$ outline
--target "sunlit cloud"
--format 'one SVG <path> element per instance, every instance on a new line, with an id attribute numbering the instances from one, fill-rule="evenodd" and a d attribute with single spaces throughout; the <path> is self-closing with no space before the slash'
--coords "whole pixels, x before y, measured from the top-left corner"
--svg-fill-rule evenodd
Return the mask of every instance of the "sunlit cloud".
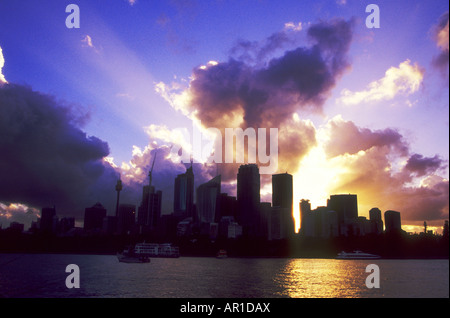
<path id="1" fill-rule="evenodd" d="M 344 120 L 341 116 L 336 116 L 316 129 L 316 143 L 301 160 L 298 169 L 294 174 L 294 202 L 295 214 L 298 218 L 298 204 L 301 199 L 309 199 L 312 207 L 326 206 L 330 194 L 351 193 L 357 194 L 358 200 L 359 215 L 368 217 L 368 212 L 372 207 L 377 207 L 384 211 L 389 209 L 401 211 L 403 224 L 420 224 L 426 221 L 437 226 L 442 219 L 448 218 L 448 180 L 441 175 L 447 166 L 447 162 L 438 156 L 428 157 L 418 154 L 412 154 L 408 144 L 400 133 L 392 129 L 372 130 L 358 126 L 352 122 Z"/>
<path id="2" fill-rule="evenodd" d="M 370 83 L 365 90 L 357 92 L 353 92 L 345 88 L 341 93 L 341 97 L 337 100 L 346 105 L 354 105 L 366 102 L 373 102 L 387 100 L 391 100 L 400 94 L 405 95 L 410 95 L 418 91 L 423 80 L 424 74 L 424 70 L 416 63 L 412 65 L 410 60 L 406 60 L 399 65 L 399 67 L 392 67 L 387 70 L 384 77 L 376 81 Z"/>
<path id="3" fill-rule="evenodd" d="M 2 68 L 4 67 L 5 62 L 1 46 L 0 49 L 0 84 L 3 83 L 7 83 L 7 82 L 2 72 Z"/>
<path id="4" fill-rule="evenodd" d="M 303 28 L 302 22 L 298 22 L 296 25 L 294 22 L 286 22 L 284 26 L 285 30 L 301 31 Z"/>
<path id="5" fill-rule="evenodd" d="M 82 39 L 82 43 L 86 44 L 85 45 L 85 46 L 93 48 L 94 46 L 92 42 L 92 38 L 88 35 L 87 35 Z"/>
<path id="6" fill-rule="evenodd" d="M 36 221 L 40 213 L 38 209 L 32 207 L 25 204 L 19 203 L 9 203 L 7 204 L 0 202 L 0 229 L 8 226 L 12 222 L 16 222 L 21 223 L 29 227 L 33 221 Z"/>
<path id="7" fill-rule="evenodd" d="M 83 39 L 81 40 L 82 44 L 82 47 L 90 48 L 90 49 L 94 50 L 94 52 L 98 54 L 100 51 L 94 44 L 91 36 L 89 35 L 85 35 Z"/>

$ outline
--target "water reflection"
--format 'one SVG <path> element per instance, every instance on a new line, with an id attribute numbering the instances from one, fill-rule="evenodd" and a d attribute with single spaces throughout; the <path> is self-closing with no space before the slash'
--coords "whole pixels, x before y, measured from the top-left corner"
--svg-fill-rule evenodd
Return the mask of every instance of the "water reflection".
<path id="1" fill-rule="evenodd" d="M 337 260 L 299 259 L 291 259 L 287 261 L 285 266 L 274 279 L 276 284 L 284 289 L 279 296 L 283 297 L 302 298 L 320 298 L 318 297 L 330 298 L 363 297 L 362 294 L 368 290 L 365 284 L 366 275 L 365 270 L 366 265 L 365 262 L 342 261 Z"/>

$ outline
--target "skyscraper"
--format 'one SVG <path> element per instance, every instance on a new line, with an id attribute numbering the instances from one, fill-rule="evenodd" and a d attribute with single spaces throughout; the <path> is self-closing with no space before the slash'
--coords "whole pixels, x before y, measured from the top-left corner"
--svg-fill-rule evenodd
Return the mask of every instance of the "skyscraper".
<path id="1" fill-rule="evenodd" d="M 242 225 L 243 229 L 243 234 L 246 236 L 261 236 L 261 217 L 259 212 L 260 198 L 260 178 L 259 169 L 256 164 L 249 164 L 245 165 L 240 165 L 237 176 L 237 198 L 238 212 L 237 219 L 238 223 Z"/>
<path id="2" fill-rule="evenodd" d="M 100 231 L 103 227 L 103 220 L 108 212 L 106 210 L 101 203 L 97 203 L 93 206 L 85 209 L 84 222 L 84 230 L 89 231 Z"/>
<path id="3" fill-rule="evenodd" d="M 401 229 L 401 223 L 400 212 L 389 210 L 387 211 L 386 211 L 384 215 L 385 221 L 385 231 L 388 232 L 394 232 L 398 231 L 398 233 Z"/>
<path id="4" fill-rule="evenodd" d="M 305 235 L 310 232 L 309 231 L 309 221 L 311 217 L 311 206 L 310 201 L 302 198 L 299 204 L 300 218 L 300 226 L 301 226 L 300 230 L 300 234 Z"/>
<path id="5" fill-rule="evenodd" d="M 283 229 L 282 233 L 285 233 L 287 237 L 291 236 L 295 234 L 295 221 L 293 215 L 293 176 L 287 173 L 282 174 L 278 174 L 272 175 L 272 205 L 275 209 L 275 207 L 283 208 L 280 222 Z"/>
<path id="6" fill-rule="evenodd" d="M 196 196 L 197 198 L 196 203 L 198 220 L 203 223 L 207 223 L 218 222 L 218 216 L 221 186 L 221 176 L 219 175 L 209 181 L 205 183 L 200 185 L 197 189 Z"/>
<path id="7" fill-rule="evenodd" d="M 55 224 L 56 220 L 56 211 L 55 207 L 52 208 L 48 207 L 46 208 L 42 208 L 41 212 L 40 225 L 40 230 L 45 233 L 54 233 L 56 228 Z"/>
<path id="8" fill-rule="evenodd" d="M 381 214 L 381 210 L 378 208 L 373 208 L 369 211 L 369 215 L 370 221 L 372 225 L 372 233 L 377 234 L 381 234 L 383 231 L 383 223 Z"/>
<path id="9" fill-rule="evenodd" d="M 181 217 L 194 217 L 194 177 L 192 163 L 191 165 L 184 174 L 180 174 L 176 177 L 175 181 L 174 190 L 174 214 Z"/>
<path id="10" fill-rule="evenodd" d="M 328 201 L 327 205 L 328 209 L 337 213 L 337 217 L 339 233 L 340 235 L 344 235 L 346 236 L 354 230 L 354 227 L 358 220 L 358 216 L 357 195 L 349 194 L 341 194 L 339 195 L 331 195 Z"/>
<path id="11" fill-rule="evenodd" d="M 145 233 L 154 230 L 157 225 L 159 219 L 161 214 L 162 195 L 162 191 L 155 191 L 155 187 L 147 185 L 143 187 L 143 194 L 141 203 L 138 209 L 138 224 L 140 227 L 140 233 Z"/>

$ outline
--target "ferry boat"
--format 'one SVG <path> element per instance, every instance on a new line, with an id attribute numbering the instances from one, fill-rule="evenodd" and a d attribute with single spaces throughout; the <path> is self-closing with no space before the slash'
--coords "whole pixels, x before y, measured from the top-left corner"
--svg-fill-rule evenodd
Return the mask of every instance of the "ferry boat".
<path id="1" fill-rule="evenodd" d="M 336 259 L 340 259 L 357 260 L 362 259 L 360 260 L 369 259 L 377 259 L 382 258 L 378 255 L 372 254 L 367 253 L 357 250 L 354 251 L 349 253 L 347 253 L 343 251 L 337 255 Z"/>
<path id="2" fill-rule="evenodd" d="M 180 257 L 179 247 L 175 246 L 170 243 L 159 244 L 155 243 L 148 243 L 144 242 L 142 243 L 138 243 L 131 248 L 131 252 L 129 251 L 124 251 L 123 255 L 132 256 L 136 257 L 137 256 L 145 257 L 147 258 L 152 257 L 157 258 L 155 257 L 168 258 L 176 258 Z"/>
<path id="3" fill-rule="evenodd" d="M 136 248 L 129 247 L 129 248 L 125 250 L 121 253 L 117 253 L 117 257 L 119 262 L 130 263 L 149 263 L 150 261 L 149 255 L 140 251 L 136 252 Z"/>

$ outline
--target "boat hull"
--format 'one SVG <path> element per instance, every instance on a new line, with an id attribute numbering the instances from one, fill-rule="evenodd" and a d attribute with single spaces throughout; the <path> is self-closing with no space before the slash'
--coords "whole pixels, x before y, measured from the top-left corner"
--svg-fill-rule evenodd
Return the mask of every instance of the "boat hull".
<path id="1" fill-rule="evenodd" d="M 377 255 L 366 253 L 359 251 L 354 251 L 356 252 L 349 253 L 343 252 L 339 253 L 336 259 L 347 260 L 366 260 L 378 259 L 382 258 L 378 255 Z"/>
<path id="2" fill-rule="evenodd" d="M 118 254 L 117 257 L 119 262 L 128 263 L 150 263 L 150 258 L 146 257 L 129 256 L 121 254 Z"/>

